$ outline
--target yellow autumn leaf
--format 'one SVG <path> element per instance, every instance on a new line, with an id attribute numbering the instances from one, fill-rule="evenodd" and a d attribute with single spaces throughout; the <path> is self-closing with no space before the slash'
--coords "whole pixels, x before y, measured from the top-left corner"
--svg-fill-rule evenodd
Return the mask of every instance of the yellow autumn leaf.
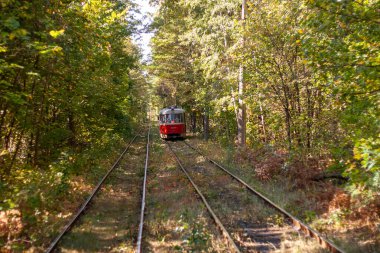
<path id="1" fill-rule="evenodd" d="M 48 33 L 54 38 L 56 38 L 61 35 L 65 33 L 63 32 L 66 30 L 62 29 L 60 30 L 52 30 Z"/>

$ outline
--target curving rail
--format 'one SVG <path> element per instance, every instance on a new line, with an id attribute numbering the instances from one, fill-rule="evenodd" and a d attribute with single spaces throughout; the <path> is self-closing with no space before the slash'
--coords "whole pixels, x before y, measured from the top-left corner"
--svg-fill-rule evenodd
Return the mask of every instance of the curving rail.
<path id="1" fill-rule="evenodd" d="M 266 203 L 273 208 L 277 210 L 290 219 L 297 230 L 301 230 L 303 232 L 308 236 L 315 238 L 319 243 L 323 247 L 327 249 L 331 252 L 336 253 L 345 252 L 332 242 L 325 238 L 323 236 L 295 217 L 282 208 L 278 206 L 269 199 L 249 185 L 237 176 L 219 164 L 215 161 L 206 156 L 202 153 L 196 148 L 192 146 L 186 141 L 184 141 L 185 144 L 195 151 L 200 155 L 226 173 L 234 179 L 243 185 L 251 192 L 260 198 Z"/>

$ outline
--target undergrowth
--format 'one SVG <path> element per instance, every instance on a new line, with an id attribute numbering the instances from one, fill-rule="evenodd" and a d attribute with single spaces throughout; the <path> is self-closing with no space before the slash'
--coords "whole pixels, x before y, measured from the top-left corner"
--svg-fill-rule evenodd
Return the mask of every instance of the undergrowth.
<path id="1" fill-rule="evenodd" d="M 5 251 L 22 251 L 28 248 L 42 248 L 47 246 L 50 241 L 60 230 L 70 216 L 84 200 L 99 179 L 110 166 L 118 154 L 123 143 L 123 139 L 117 135 L 105 136 L 97 143 L 91 147 L 73 150 L 66 150 L 62 152 L 57 160 L 44 168 L 39 167 L 25 166 L 21 169 L 15 171 L 7 178 L 0 182 L 0 247 Z"/>
<path id="2" fill-rule="evenodd" d="M 228 166 L 230 170 L 289 212 L 312 226 L 319 231 L 336 238 L 336 243 L 353 252 L 357 251 L 376 252 L 380 245 L 380 197 L 378 193 L 374 194 L 369 198 L 364 188 L 360 194 L 360 189 L 355 186 L 353 191 L 350 182 L 346 183 L 332 179 L 319 177 L 325 173 L 330 173 L 336 162 L 327 155 L 316 157 L 310 157 L 287 153 L 282 150 L 276 150 L 268 146 L 255 149 L 245 148 L 236 148 L 232 146 L 220 146 L 215 149 L 215 143 L 205 143 L 198 140 L 193 140 L 206 154 Z"/>

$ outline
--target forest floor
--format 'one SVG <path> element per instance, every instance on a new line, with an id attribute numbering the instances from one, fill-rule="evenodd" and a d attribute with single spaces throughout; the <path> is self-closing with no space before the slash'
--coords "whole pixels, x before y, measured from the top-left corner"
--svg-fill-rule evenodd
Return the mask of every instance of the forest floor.
<path id="1" fill-rule="evenodd" d="M 279 154 L 256 153 L 246 150 L 238 150 L 231 148 L 226 148 L 211 141 L 206 142 L 196 138 L 189 137 L 187 141 L 192 145 L 197 147 L 212 159 L 218 161 L 227 166 L 227 168 L 283 208 L 315 229 L 323 235 L 332 241 L 346 252 L 380 252 L 380 230 L 379 207 L 373 203 L 356 208 L 358 200 L 353 200 L 345 190 L 344 186 L 328 180 L 322 181 L 315 181 L 301 173 L 297 177 L 297 173 L 281 173 L 281 168 L 284 168 L 285 160 L 279 158 Z M 287 168 L 288 171 L 293 168 Z M 293 176 L 289 178 L 289 174 Z"/>
<path id="2" fill-rule="evenodd" d="M 310 252 L 314 253 L 321 252 L 328 252 L 318 245 L 316 240 L 306 237 L 294 230 L 290 221 L 285 217 L 272 208 L 270 208 L 263 201 L 246 189 L 246 188 L 217 167 L 209 162 L 202 156 L 179 140 L 180 141 L 172 141 L 170 145 L 177 155 L 189 175 L 202 192 L 208 203 L 221 221 L 235 242 L 242 252 Z"/>

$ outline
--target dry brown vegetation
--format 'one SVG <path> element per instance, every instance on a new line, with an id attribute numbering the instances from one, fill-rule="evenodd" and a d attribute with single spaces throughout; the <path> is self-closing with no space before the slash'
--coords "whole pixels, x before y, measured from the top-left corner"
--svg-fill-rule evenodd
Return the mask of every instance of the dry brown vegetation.
<path id="1" fill-rule="evenodd" d="M 308 240 L 292 229 L 288 221 L 280 214 L 266 205 L 229 176 L 208 162 L 181 142 L 177 142 L 172 145 L 184 166 L 203 193 L 216 214 L 219 217 L 226 228 L 231 234 L 237 244 L 243 252 L 296 252 L 301 249 L 304 252 L 323 252 L 323 249 L 313 240 Z"/>
<path id="2" fill-rule="evenodd" d="M 377 252 L 380 247 L 380 197 L 367 201 L 359 196 L 355 198 L 345 190 L 344 184 L 339 184 L 328 178 L 324 180 L 314 180 L 329 167 L 329 159 L 325 157 L 319 158 L 300 159 L 294 158 L 290 159 L 287 153 L 281 150 L 260 149 L 252 150 L 247 148 L 234 150 L 228 149 L 211 142 L 203 142 L 192 138 L 191 142 L 198 146 L 211 157 L 229 165 L 232 170 L 265 194 L 276 201 L 286 209 L 328 236 L 349 252 Z"/>
<path id="3" fill-rule="evenodd" d="M 15 209 L 7 211 L 0 211 L 0 237 L 5 237 L 9 240 L 13 237 L 14 237 L 21 233 L 23 226 L 21 219 L 21 214 L 19 210 Z"/>

